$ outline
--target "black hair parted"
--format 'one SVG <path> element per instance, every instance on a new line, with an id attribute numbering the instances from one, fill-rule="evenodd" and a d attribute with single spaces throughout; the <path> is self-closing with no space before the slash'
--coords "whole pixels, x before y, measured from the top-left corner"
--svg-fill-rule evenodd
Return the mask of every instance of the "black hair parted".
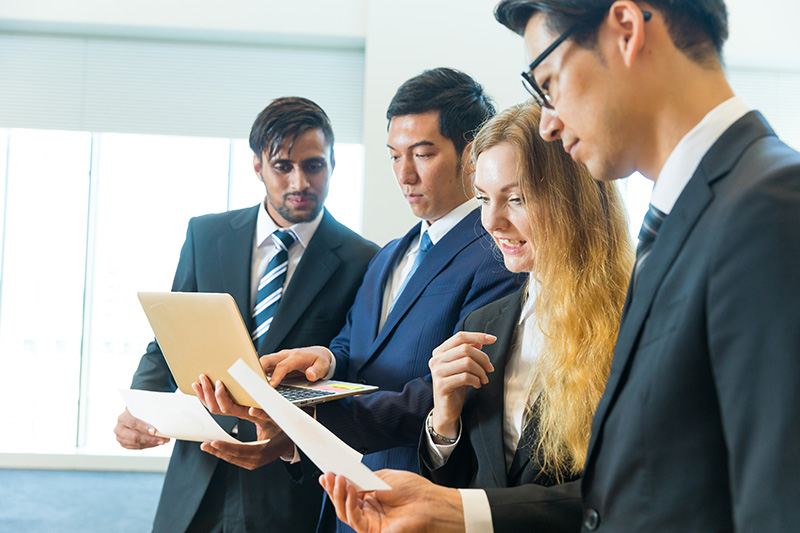
<path id="1" fill-rule="evenodd" d="M 485 93 L 483 87 L 467 74 L 452 68 L 441 67 L 427 70 L 403 83 L 394 95 L 386 112 L 386 117 L 390 124 L 393 117 L 439 111 L 439 129 L 441 134 L 452 141 L 459 155 L 473 138 L 479 127 L 496 113 L 492 99 Z"/>
<path id="2" fill-rule="evenodd" d="M 273 158 L 280 150 L 284 143 L 289 142 L 288 151 L 290 151 L 296 138 L 307 131 L 320 128 L 330 149 L 330 157 L 332 164 L 334 159 L 334 136 L 329 118 L 323 109 L 313 101 L 302 97 L 282 97 L 274 100 L 257 116 L 252 126 L 249 139 L 250 148 L 261 160 L 262 154 L 266 153 L 268 159 Z"/>
<path id="3" fill-rule="evenodd" d="M 728 16 L 724 0 L 650 0 L 646 2 L 636 1 L 657 11 L 663 16 L 674 45 L 694 61 L 703 64 L 709 61 L 711 55 L 716 55 L 716 59 L 721 62 L 723 46 L 728 36 Z M 548 26 L 555 33 L 560 33 L 573 26 L 578 27 L 571 38 L 582 46 L 590 48 L 595 45 L 598 29 L 615 0 L 501 0 L 496 6 L 494 12 L 496 20 L 522 37 L 530 17 L 541 12 L 547 17 Z"/>

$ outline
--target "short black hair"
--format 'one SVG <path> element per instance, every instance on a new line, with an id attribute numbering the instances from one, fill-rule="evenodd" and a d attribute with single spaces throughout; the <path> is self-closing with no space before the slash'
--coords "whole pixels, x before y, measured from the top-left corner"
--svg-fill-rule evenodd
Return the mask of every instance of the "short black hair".
<path id="1" fill-rule="evenodd" d="M 441 134 L 452 141 L 459 155 L 473 138 L 479 127 L 496 113 L 492 99 L 485 93 L 483 87 L 467 74 L 456 69 L 442 67 L 427 70 L 403 83 L 393 97 L 386 113 L 386 117 L 390 124 L 393 117 L 439 111 L 439 129 Z"/>
<path id="2" fill-rule="evenodd" d="M 723 46 L 728 36 L 728 17 L 724 0 L 648 0 L 647 4 L 663 16 L 672 40 L 676 47 L 697 63 L 706 64 L 712 55 L 721 63 Z M 494 10 L 496 20 L 522 37 L 530 17 L 538 13 L 545 14 L 549 27 L 557 34 L 576 24 L 578 29 L 571 38 L 581 46 L 592 48 L 596 42 L 597 31 L 615 0 L 501 0 Z"/>
<path id="3" fill-rule="evenodd" d="M 330 160 L 334 161 L 334 136 L 329 118 L 323 109 L 311 100 L 301 97 L 282 97 L 274 100 L 257 116 L 252 126 L 249 139 L 250 149 L 261 159 L 262 153 L 266 152 L 269 159 L 273 158 L 280 150 L 284 143 L 289 140 L 289 152 L 296 138 L 307 131 L 315 129 L 321 129 L 330 149 Z"/>

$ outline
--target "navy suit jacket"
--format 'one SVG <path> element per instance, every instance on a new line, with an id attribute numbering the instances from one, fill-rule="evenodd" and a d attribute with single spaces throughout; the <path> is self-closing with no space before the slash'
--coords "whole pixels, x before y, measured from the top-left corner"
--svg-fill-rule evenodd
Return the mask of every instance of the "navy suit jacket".
<path id="1" fill-rule="evenodd" d="M 272 324 L 259 349 L 260 355 L 283 349 L 328 343 L 341 328 L 368 264 L 378 247 L 339 224 L 326 210 L 319 226 L 307 247 L 280 302 Z M 259 205 L 251 208 L 193 218 L 189 223 L 172 290 L 186 292 L 224 292 L 233 295 L 249 331 L 253 326 L 250 296 L 252 249 Z M 238 484 L 245 526 L 249 530 L 262 530 L 267 523 L 272 531 L 314 531 L 322 492 L 316 480 L 307 475 L 297 484 L 283 464 L 278 461 L 251 472 L 225 463 L 233 473 L 226 474 L 229 482 Z M 177 440 L 172 454 L 154 524 L 154 530 L 172 533 L 186 530 L 197 511 L 219 462 L 217 458 L 200 450 L 199 443 Z M 153 341 L 148 347 L 133 378 L 132 388 L 173 392 L 176 387 L 157 342 Z M 230 431 L 239 419 L 214 415 L 221 426 Z M 243 434 L 248 427 L 254 438 L 254 427 L 248 422 L 240 422 L 240 438 L 247 440 Z M 222 486 L 210 490 L 225 490 Z"/>
<path id="2" fill-rule="evenodd" d="M 523 288 L 513 294 L 469 314 L 459 330 L 489 333 L 497 337 L 496 343 L 482 347 L 496 369 L 489 376 L 489 383 L 478 389 L 469 388 L 461 416 L 462 427 L 460 440 L 445 464 L 439 468 L 432 468 L 426 429 L 422 429 L 419 445 L 420 468 L 423 475 L 438 484 L 456 488 L 480 488 L 486 491 L 492 514 L 493 529 L 496 533 L 538 530 L 552 532 L 579 531 L 581 504 L 577 481 L 570 480 L 559 486 L 553 477 L 542 472 L 537 461 L 531 459 L 531 443 L 536 439 L 531 426 L 526 426 L 510 468 L 506 464 L 504 449 L 504 419 L 505 369 L 527 289 Z"/>
<path id="3" fill-rule="evenodd" d="M 595 415 L 582 486 L 585 528 L 606 531 L 793 531 L 800 525 L 800 399 L 800 154 L 780 142 L 761 115 L 752 111 L 731 126 L 707 153 L 661 227 L 633 292 L 629 291 L 607 387 Z"/>
<path id="4" fill-rule="evenodd" d="M 490 238 L 480 224 L 479 209 L 475 209 L 446 234 L 428 253 L 397 300 L 383 327 L 379 328 L 385 284 L 397 263 L 420 232 L 420 225 L 416 225 L 403 237 L 387 244 L 373 259 L 340 334 L 331 342 L 330 348 L 336 358 L 336 378 L 369 383 L 381 387 L 378 392 L 328 403 L 317 407 L 317 418 L 352 447 L 365 454 L 363 462 L 372 469 L 392 468 L 418 472 L 417 446 L 420 428 L 425 416 L 432 406 L 432 390 L 428 362 L 434 349 L 456 332 L 458 324 L 472 311 L 515 291 L 527 277 L 512 274 L 505 268 Z"/>

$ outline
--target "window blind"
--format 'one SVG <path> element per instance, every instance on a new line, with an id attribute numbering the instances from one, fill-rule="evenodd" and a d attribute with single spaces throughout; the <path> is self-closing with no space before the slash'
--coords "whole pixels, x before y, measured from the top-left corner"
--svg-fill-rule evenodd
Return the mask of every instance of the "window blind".
<path id="1" fill-rule="evenodd" d="M 337 142 L 362 143 L 362 130 L 364 51 L 360 49 L 250 45 L 0 33 L 0 127 L 240 138 L 247 138 L 254 117 L 275 97 L 292 95 L 307 97 L 318 103 L 330 115 Z"/>

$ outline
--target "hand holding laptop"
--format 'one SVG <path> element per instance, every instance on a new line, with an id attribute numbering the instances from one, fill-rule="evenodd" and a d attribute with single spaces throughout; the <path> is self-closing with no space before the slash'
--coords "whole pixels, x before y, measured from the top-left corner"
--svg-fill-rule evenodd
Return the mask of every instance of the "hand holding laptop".
<path id="1" fill-rule="evenodd" d="M 192 386 L 198 398 L 211 413 L 232 416 L 253 422 L 256 428 L 256 441 L 269 440 L 269 442 L 257 445 L 238 444 L 215 440 L 201 443 L 201 450 L 237 466 L 251 470 L 261 467 L 283 456 L 291 456 L 294 452 L 294 444 L 261 408 L 243 406 L 235 403 L 222 382 L 218 381 L 214 385 L 206 374 L 201 374 Z"/>

